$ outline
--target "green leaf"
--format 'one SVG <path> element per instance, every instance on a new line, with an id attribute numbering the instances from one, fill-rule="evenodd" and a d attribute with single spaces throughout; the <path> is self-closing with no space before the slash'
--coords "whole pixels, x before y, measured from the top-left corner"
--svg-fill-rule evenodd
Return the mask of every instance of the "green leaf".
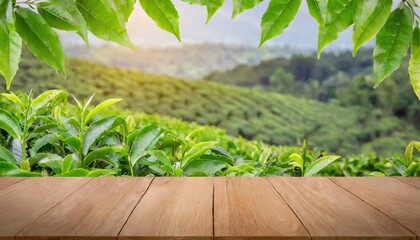
<path id="1" fill-rule="evenodd" d="M 47 145 L 51 145 L 58 148 L 61 148 L 59 140 L 56 134 L 49 134 L 47 135 L 46 135 L 37 139 L 36 140 L 34 144 L 31 148 L 30 150 L 30 154 L 31 156 L 35 156 L 41 148 Z"/>
<path id="2" fill-rule="evenodd" d="M 264 0 L 234 0 L 232 1 L 233 7 L 232 19 L 245 10 L 254 8 L 254 7 L 259 4 Z"/>
<path id="3" fill-rule="evenodd" d="M 13 79 L 16 74 L 19 67 L 21 52 L 22 42 L 21 38 L 17 32 L 13 29 L 9 30 L 5 21 L 0 20 L 0 60 L 1 58 L 0 65 L 0 72 L 4 77 L 6 81 L 6 88 L 9 90 Z"/>
<path id="4" fill-rule="evenodd" d="M 302 170 L 304 170 L 303 161 L 303 160 L 302 156 L 296 153 L 294 153 L 289 156 L 289 159 L 291 159 L 291 165 L 294 167 L 298 167 Z"/>
<path id="5" fill-rule="evenodd" d="M 133 141 L 131 148 L 130 155 L 130 160 L 133 166 L 134 166 L 141 157 L 144 156 L 145 152 L 153 148 L 162 135 L 162 131 L 158 126 L 154 125 L 150 125 L 141 130 L 141 132 L 137 135 Z"/>
<path id="6" fill-rule="evenodd" d="M 206 23 L 208 23 L 216 12 L 218 11 L 223 4 L 225 0 L 181 0 L 183 1 L 192 4 L 196 4 L 204 6 L 206 6 L 207 10 L 207 18 Z"/>
<path id="7" fill-rule="evenodd" d="M 118 166 L 118 162 L 111 158 L 110 159 L 110 155 L 120 153 L 124 150 L 123 149 L 115 147 L 102 147 L 104 148 L 99 148 L 89 153 L 83 161 L 83 165 L 84 167 L 88 167 L 92 162 L 97 161 L 102 161 L 107 163 L 117 168 Z"/>
<path id="8" fill-rule="evenodd" d="M 266 148 L 261 154 L 259 157 L 259 161 L 261 165 L 265 167 L 272 153 L 272 152 L 271 148 Z"/>
<path id="9" fill-rule="evenodd" d="M 157 160 L 161 163 L 168 166 L 171 166 L 171 162 L 170 160 L 164 152 L 159 150 L 160 151 L 155 151 L 153 152 L 153 156 L 156 157 Z"/>
<path id="10" fill-rule="evenodd" d="M 349 27 L 353 22 L 353 18 L 356 7 L 357 0 L 336 0 L 332 1 L 328 1 L 327 6 L 326 19 L 324 25 L 320 25 L 319 29 L 318 38 L 318 59 L 326 46 L 338 38 L 339 33 L 340 33 Z"/>
<path id="11" fill-rule="evenodd" d="M 121 101 L 123 100 L 121 99 L 109 99 L 105 101 L 104 101 L 96 106 L 95 108 L 91 110 L 87 116 L 86 115 L 85 120 L 84 124 L 86 124 L 97 114 L 104 109 L 112 105 Z"/>
<path id="12" fill-rule="evenodd" d="M 65 67 L 64 62 L 65 62 L 63 49 L 57 34 L 45 21 L 41 16 L 30 10 L 25 8 L 18 8 L 16 11 L 16 29 L 22 39 L 34 55 L 39 59 L 45 63 L 59 71 L 60 73 L 65 74 Z"/>
<path id="13" fill-rule="evenodd" d="M 148 167 L 157 173 L 157 174 L 162 176 L 166 174 L 166 175 L 173 176 L 174 174 L 174 172 L 171 166 L 167 165 L 162 165 L 159 164 L 155 165 L 151 165 Z"/>
<path id="14" fill-rule="evenodd" d="M 420 172 L 420 166 L 418 162 L 413 162 L 407 167 L 406 172 L 408 176 L 416 177 L 418 176 L 418 172 Z"/>
<path id="15" fill-rule="evenodd" d="M 117 172 L 113 170 L 107 169 L 96 169 L 91 171 L 85 176 L 88 177 L 92 177 L 109 176 L 116 176 L 117 174 Z"/>
<path id="16" fill-rule="evenodd" d="M 354 25 L 353 42 L 354 46 L 353 51 L 353 55 L 355 56 L 359 48 L 364 44 L 375 36 L 385 24 L 391 12 L 392 0 L 370 0 L 368 1 L 359 1 L 357 7 L 356 12 L 354 18 Z"/>
<path id="17" fill-rule="evenodd" d="M 219 143 L 215 141 L 206 141 L 208 142 L 203 142 L 196 144 L 187 151 L 183 157 L 181 167 L 183 167 L 185 166 L 192 160 L 199 157 L 208 151 L 214 146 Z"/>
<path id="18" fill-rule="evenodd" d="M 183 169 L 183 173 L 188 176 L 191 175 L 198 175 L 195 173 L 203 173 L 207 176 L 212 176 L 223 169 L 227 166 L 225 162 L 221 161 L 213 160 L 208 160 L 194 159 L 189 162 Z"/>
<path id="19" fill-rule="evenodd" d="M 32 109 L 36 111 L 44 107 L 48 104 L 53 101 L 57 98 L 59 97 L 63 97 L 67 96 L 65 92 L 62 90 L 48 90 L 50 91 L 45 91 L 32 101 L 31 106 Z"/>
<path id="20" fill-rule="evenodd" d="M 379 32 L 376 37 L 376 45 L 373 52 L 374 62 L 375 88 L 379 86 L 381 82 L 399 68 L 406 55 L 412 39 L 413 32 L 412 28 L 413 20 L 413 14 L 410 9 L 405 4 L 403 8 L 399 8 L 393 11 L 383 28 Z"/>
<path id="21" fill-rule="evenodd" d="M 31 132 L 27 138 L 29 140 L 33 139 L 34 138 L 38 138 L 40 133 L 42 133 L 47 132 L 51 130 L 59 128 L 57 127 L 59 126 L 55 123 L 50 123 L 52 124 L 46 124 L 38 127 L 31 131 Z"/>
<path id="22" fill-rule="evenodd" d="M 417 150 L 418 151 L 420 152 L 420 142 L 418 141 L 412 141 L 412 142 L 414 146 Z"/>
<path id="23" fill-rule="evenodd" d="M 6 162 L 0 162 L 0 177 L 7 177 L 5 176 L 12 177 L 37 177 L 41 176 L 41 174 L 33 172 L 31 172 L 23 171 L 16 166 L 16 165 Z"/>
<path id="24" fill-rule="evenodd" d="M 131 147 L 133 142 L 140 133 L 143 130 L 139 129 L 136 129 L 134 130 L 130 133 L 129 134 L 127 137 L 127 143 L 126 141 L 127 146 L 130 146 Z"/>
<path id="25" fill-rule="evenodd" d="M 407 176 L 406 170 L 408 165 L 407 163 L 402 160 L 401 160 L 397 158 L 390 158 L 391 161 L 390 162 L 395 170 L 398 171 L 396 172 L 402 176 Z"/>
<path id="26" fill-rule="evenodd" d="M 411 48 L 411 56 L 409 66 L 410 80 L 414 90 L 418 98 L 420 99 L 420 29 L 418 25 L 417 25 L 414 30 Z"/>
<path id="27" fill-rule="evenodd" d="M 35 161 L 39 164 L 38 165 L 44 168 L 49 168 L 53 170 L 55 174 L 61 174 L 62 172 L 62 167 L 63 159 L 59 156 L 55 154 L 45 153 L 40 153 L 32 158 L 31 160 L 30 158 L 31 166 Z"/>
<path id="28" fill-rule="evenodd" d="M 77 31 L 82 36 L 83 40 L 87 43 L 87 28 L 86 23 L 82 15 L 77 8 L 75 1 L 71 0 L 51 0 L 47 2 L 42 2 L 38 4 L 38 12 L 50 26 L 61 30 L 72 31 Z"/>
<path id="29" fill-rule="evenodd" d="M 3 161 L 16 165 L 18 164 L 17 161 L 11 152 L 7 149 L 1 146 L 0 147 L 0 162 Z"/>
<path id="30" fill-rule="evenodd" d="M 2 109 L 0 109 L 0 129 L 2 129 L 6 131 L 9 135 L 16 139 L 20 140 L 21 138 L 22 133 L 18 121 L 8 112 Z"/>
<path id="31" fill-rule="evenodd" d="M 20 109 L 23 110 L 24 108 L 24 106 L 22 102 L 15 94 L 3 93 L 0 95 L 12 102 L 18 105 L 19 105 Z"/>
<path id="32" fill-rule="evenodd" d="M 55 175 L 55 177 L 87 177 L 87 176 L 89 173 L 89 171 L 85 169 L 83 169 L 77 168 L 79 169 L 73 169 L 65 173 Z"/>
<path id="33" fill-rule="evenodd" d="M 307 3 L 309 11 L 312 17 L 317 21 L 319 25 L 323 25 L 325 21 L 327 8 L 327 0 L 307 0 Z"/>
<path id="34" fill-rule="evenodd" d="M 75 31 L 81 29 L 77 22 L 65 7 L 58 2 L 58 0 L 53 0 L 48 2 L 42 2 L 37 5 L 38 12 L 50 26 L 61 30 L 70 31 Z M 66 2 L 73 2 L 71 1 L 63 1 Z"/>
<path id="35" fill-rule="evenodd" d="M 158 27 L 171 33 L 175 35 L 180 42 L 179 22 L 179 18 L 178 13 L 176 9 L 171 0 L 139 0 L 140 3 L 143 9 L 150 18 L 156 23 Z"/>
<path id="36" fill-rule="evenodd" d="M 81 145 L 81 141 L 78 137 L 74 136 L 70 137 L 69 137 L 64 140 L 64 144 L 65 143 L 71 147 L 74 151 L 78 151 L 79 150 Z"/>
<path id="37" fill-rule="evenodd" d="M 340 158 L 340 156 L 332 155 L 328 156 L 325 156 L 318 159 L 311 164 L 305 171 L 304 176 L 311 176 L 318 173 L 318 172 L 332 163 Z"/>
<path id="38" fill-rule="evenodd" d="M 77 166 L 77 164 L 74 158 L 74 155 L 72 154 L 67 155 L 63 160 L 62 165 L 62 173 L 65 173 L 69 171 L 75 166 Z"/>
<path id="39" fill-rule="evenodd" d="M 412 162 L 413 154 L 413 150 L 414 146 L 412 142 L 406 147 L 405 152 L 405 159 L 408 164 L 410 164 Z"/>
<path id="40" fill-rule="evenodd" d="M 235 163 L 236 162 L 232 159 L 224 155 L 220 155 L 211 153 L 212 154 L 204 154 L 198 157 L 197 159 L 201 160 L 210 161 L 215 161 L 213 160 L 221 161 L 225 163 L 227 164 L 225 165 L 234 165 Z M 213 148 L 210 150 L 212 151 L 215 149 Z"/>
<path id="41" fill-rule="evenodd" d="M 112 0 L 98 0 L 94 1 L 90 0 L 75 0 L 78 8 L 85 20 L 88 28 L 93 34 L 102 39 L 108 41 L 112 41 L 121 45 L 131 48 L 133 48 L 133 45 L 130 40 L 126 29 L 119 16 L 117 10 L 113 8 L 115 6 Z"/>
<path id="42" fill-rule="evenodd" d="M 384 173 L 376 171 L 369 173 L 369 176 L 382 177 L 386 176 L 385 175 Z"/>
<path id="43" fill-rule="evenodd" d="M 13 164 L 6 162 L 0 162 L 0 177 L 9 176 L 14 174 L 21 171 L 20 170 L 15 164 Z"/>
<path id="44" fill-rule="evenodd" d="M 87 154 L 92 145 L 96 143 L 105 132 L 110 130 L 114 128 L 123 123 L 124 123 L 124 119 L 118 116 L 117 117 L 113 116 L 111 116 L 95 122 L 92 124 L 86 132 L 84 138 L 83 137 L 82 148 L 83 154 Z"/>
<path id="45" fill-rule="evenodd" d="M 268 40 L 282 33 L 284 29 L 286 29 L 295 17 L 301 4 L 301 0 L 270 0 L 268 7 L 262 18 L 261 25 L 261 32 L 260 47 Z"/>
<path id="46" fill-rule="evenodd" d="M 123 22 L 127 22 L 130 16 L 134 9 L 134 7 L 136 0 L 113 0 L 116 7 L 118 13 L 119 13 L 123 20 Z"/>
<path id="47" fill-rule="evenodd" d="M 13 0 L 4 0 L 0 1 L 0 21 L 3 19 L 9 29 L 10 30 L 14 29 L 14 25 L 13 8 Z"/>

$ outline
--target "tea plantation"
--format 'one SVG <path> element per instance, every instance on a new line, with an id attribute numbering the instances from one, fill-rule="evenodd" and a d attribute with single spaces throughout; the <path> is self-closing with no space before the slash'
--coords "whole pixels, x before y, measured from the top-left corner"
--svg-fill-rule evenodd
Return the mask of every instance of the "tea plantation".
<path id="1" fill-rule="evenodd" d="M 254 139 L 277 145 L 295 145 L 304 139 L 308 139 L 310 147 L 315 147 L 342 154 L 366 152 L 374 150 L 386 157 L 393 153 L 402 153 L 406 145 L 418 135 L 417 129 L 393 117 L 386 117 L 361 108 L 345 108 L 290 96 L 201 81 L 192 81 L 119 69 L 72 58 L 67 59 L 67 78 L 65 79 L 50 68 L 45 66 L 33 57 L 25 56 L 20 65 L 20 69 L 12 87 L 12 91 L 20 91 L 29 92 L 32 88 L 32 94 L 36 95 L 48 89 L 64 89 L 80 99 L 85 99 L 96 93 L 95 99 L 98 101 L 114 97 L 119 97 L 125 99 L 119 106 L 132 109 L 139 112 L 154 113 L 180 118 L 186 121 L 193 121 L 201 124 L 217 126 L 226 130 L 228 134 L 235 136 L 240 135 L 248 139 Z"/>

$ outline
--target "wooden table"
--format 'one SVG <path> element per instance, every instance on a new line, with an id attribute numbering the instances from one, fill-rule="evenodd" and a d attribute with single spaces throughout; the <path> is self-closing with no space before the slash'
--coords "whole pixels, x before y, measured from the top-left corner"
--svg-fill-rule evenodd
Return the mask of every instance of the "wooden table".
<path id="1" fill-rule="evenodd" d="M 420 239 L 420 178 L 375 178 L 291 178 L 281 177 L 259 178 L 160 178 L 144 177 L 142 178 L 0 178 L 0 239 L 64 239 L 68 240 L 93 238 L 100 239 L 274 239 Z"/>

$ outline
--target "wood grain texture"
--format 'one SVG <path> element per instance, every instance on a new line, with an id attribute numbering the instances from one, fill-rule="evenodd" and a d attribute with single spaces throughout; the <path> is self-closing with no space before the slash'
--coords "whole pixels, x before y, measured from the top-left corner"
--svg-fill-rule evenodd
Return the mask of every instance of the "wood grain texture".
<path id="1" fill-rule="evenodd" d="M 135 207 L 149 186 L 153 178 L 110 178 L 103 177 L 94 179 L 28 226 L 24 230 L 18 234 L 17 239 L 27 239 L 37 237 L 55 239 L 65 238 L 69 236 L 73 239 L 96 238 L 106 239 L 107 238 L 116 239 L 119 232 Z"/>
<path id="2" fill-rule="evenodd" d="M 119 239 L 212 239 L 213 235 L 213 216 L 212 212 L 213 200 L 213 178 L 156 178 L 151 185 L 149 189 L 133 212 L 130 218 L 119 235 Z"/>
<path id="3" fill-rule="evenodd" d="M 349 239 L 353 238 L 364 239 L 416 239 L 415 235 L 393 220 L 342 188 L 327 178 L 306 177 L 304 178 L 292 178 L 274 177 L 269 179 L 278 191 L 292 208 L 308 230 L 313 239 Z"/>
<path id="4" fill-rule="evenodd" d="M 266 178 L 244 178 L 216 178 L 214 189 L 214 218 L 215 238 L 219 239 L 309 239 L 309 235 L 299 220 Z"/>
<path id="5" fill-rule="evenodd" d="M 0 177 L 0 190 L 8 187 L 13 185 L 26 179 L 25 177 Z"/>
<path id="6" fill-rule="evenodd" d="M 0 191 L 0 239 L 14 239 L 16 234 L 29 224 L 88 182 L 91 179 L 83 178 L 30 178 L 30 180 L 22 181 Z"/>
<path id="7" fill-rule="evenodd" d="M 407 228 L 418 236 L 420 236 L 420 190 L 412 186 L 393 178 L 378 178 L 366 177 L 364 178 L 331 178 L 334 182 L 343 187 L 360 198 L 395 220 Z"/>
<path id="8" fill-rule="evenodd" d="M 399 180 L 415 187 L 419 189 L 420 189 L 420 177 L 394 177 Z"/>

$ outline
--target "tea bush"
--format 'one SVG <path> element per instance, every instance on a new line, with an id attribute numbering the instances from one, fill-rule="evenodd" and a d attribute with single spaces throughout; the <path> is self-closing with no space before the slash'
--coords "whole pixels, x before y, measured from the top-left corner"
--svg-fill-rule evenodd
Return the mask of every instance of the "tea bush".
<path id="1" fill-rule="evenodd" d="M 49 89 L 61 88 L 70 92 L 80 99 L 87 99 L 92 93 L 96 92 L 95 100 L 102 101 L 108 98 L 122 98 L 127 100 L 120 103 L 121 107 L 151 114 L 155 113 L 175 117 L 205 125 L 212 125 L 226 129 L 227 133 L 234 136 L 240 135 L 248 139 L 261 140 L 269 144 L 278 145 L 296 145 L 300 139 L 308 139 L 309 147 L 317 147 L 341 154 L 346 154 L 365 151 L 376 151 L 383 156 L 391 155 L 396 152 L 402 152 L 407 143 L 418 136 L 418 130 L 395 117 L 389 117 L 367 110 L 359 108 L 346 108 L 304 99 L 300 99 L 287 95 L 276 94 L 207 82 L 186 80 L 113 68 L 91 62 L 69 58 L 67 62 L 68 78 L 64 79 L 56 73 L 26 53 L 21 63 L 21 68 L 14 81 L 13 89 L 28 93 L 32 90 L 35 95 Z M 396 138 L 385 147 L 377 144 L 380 138 Z"/>

